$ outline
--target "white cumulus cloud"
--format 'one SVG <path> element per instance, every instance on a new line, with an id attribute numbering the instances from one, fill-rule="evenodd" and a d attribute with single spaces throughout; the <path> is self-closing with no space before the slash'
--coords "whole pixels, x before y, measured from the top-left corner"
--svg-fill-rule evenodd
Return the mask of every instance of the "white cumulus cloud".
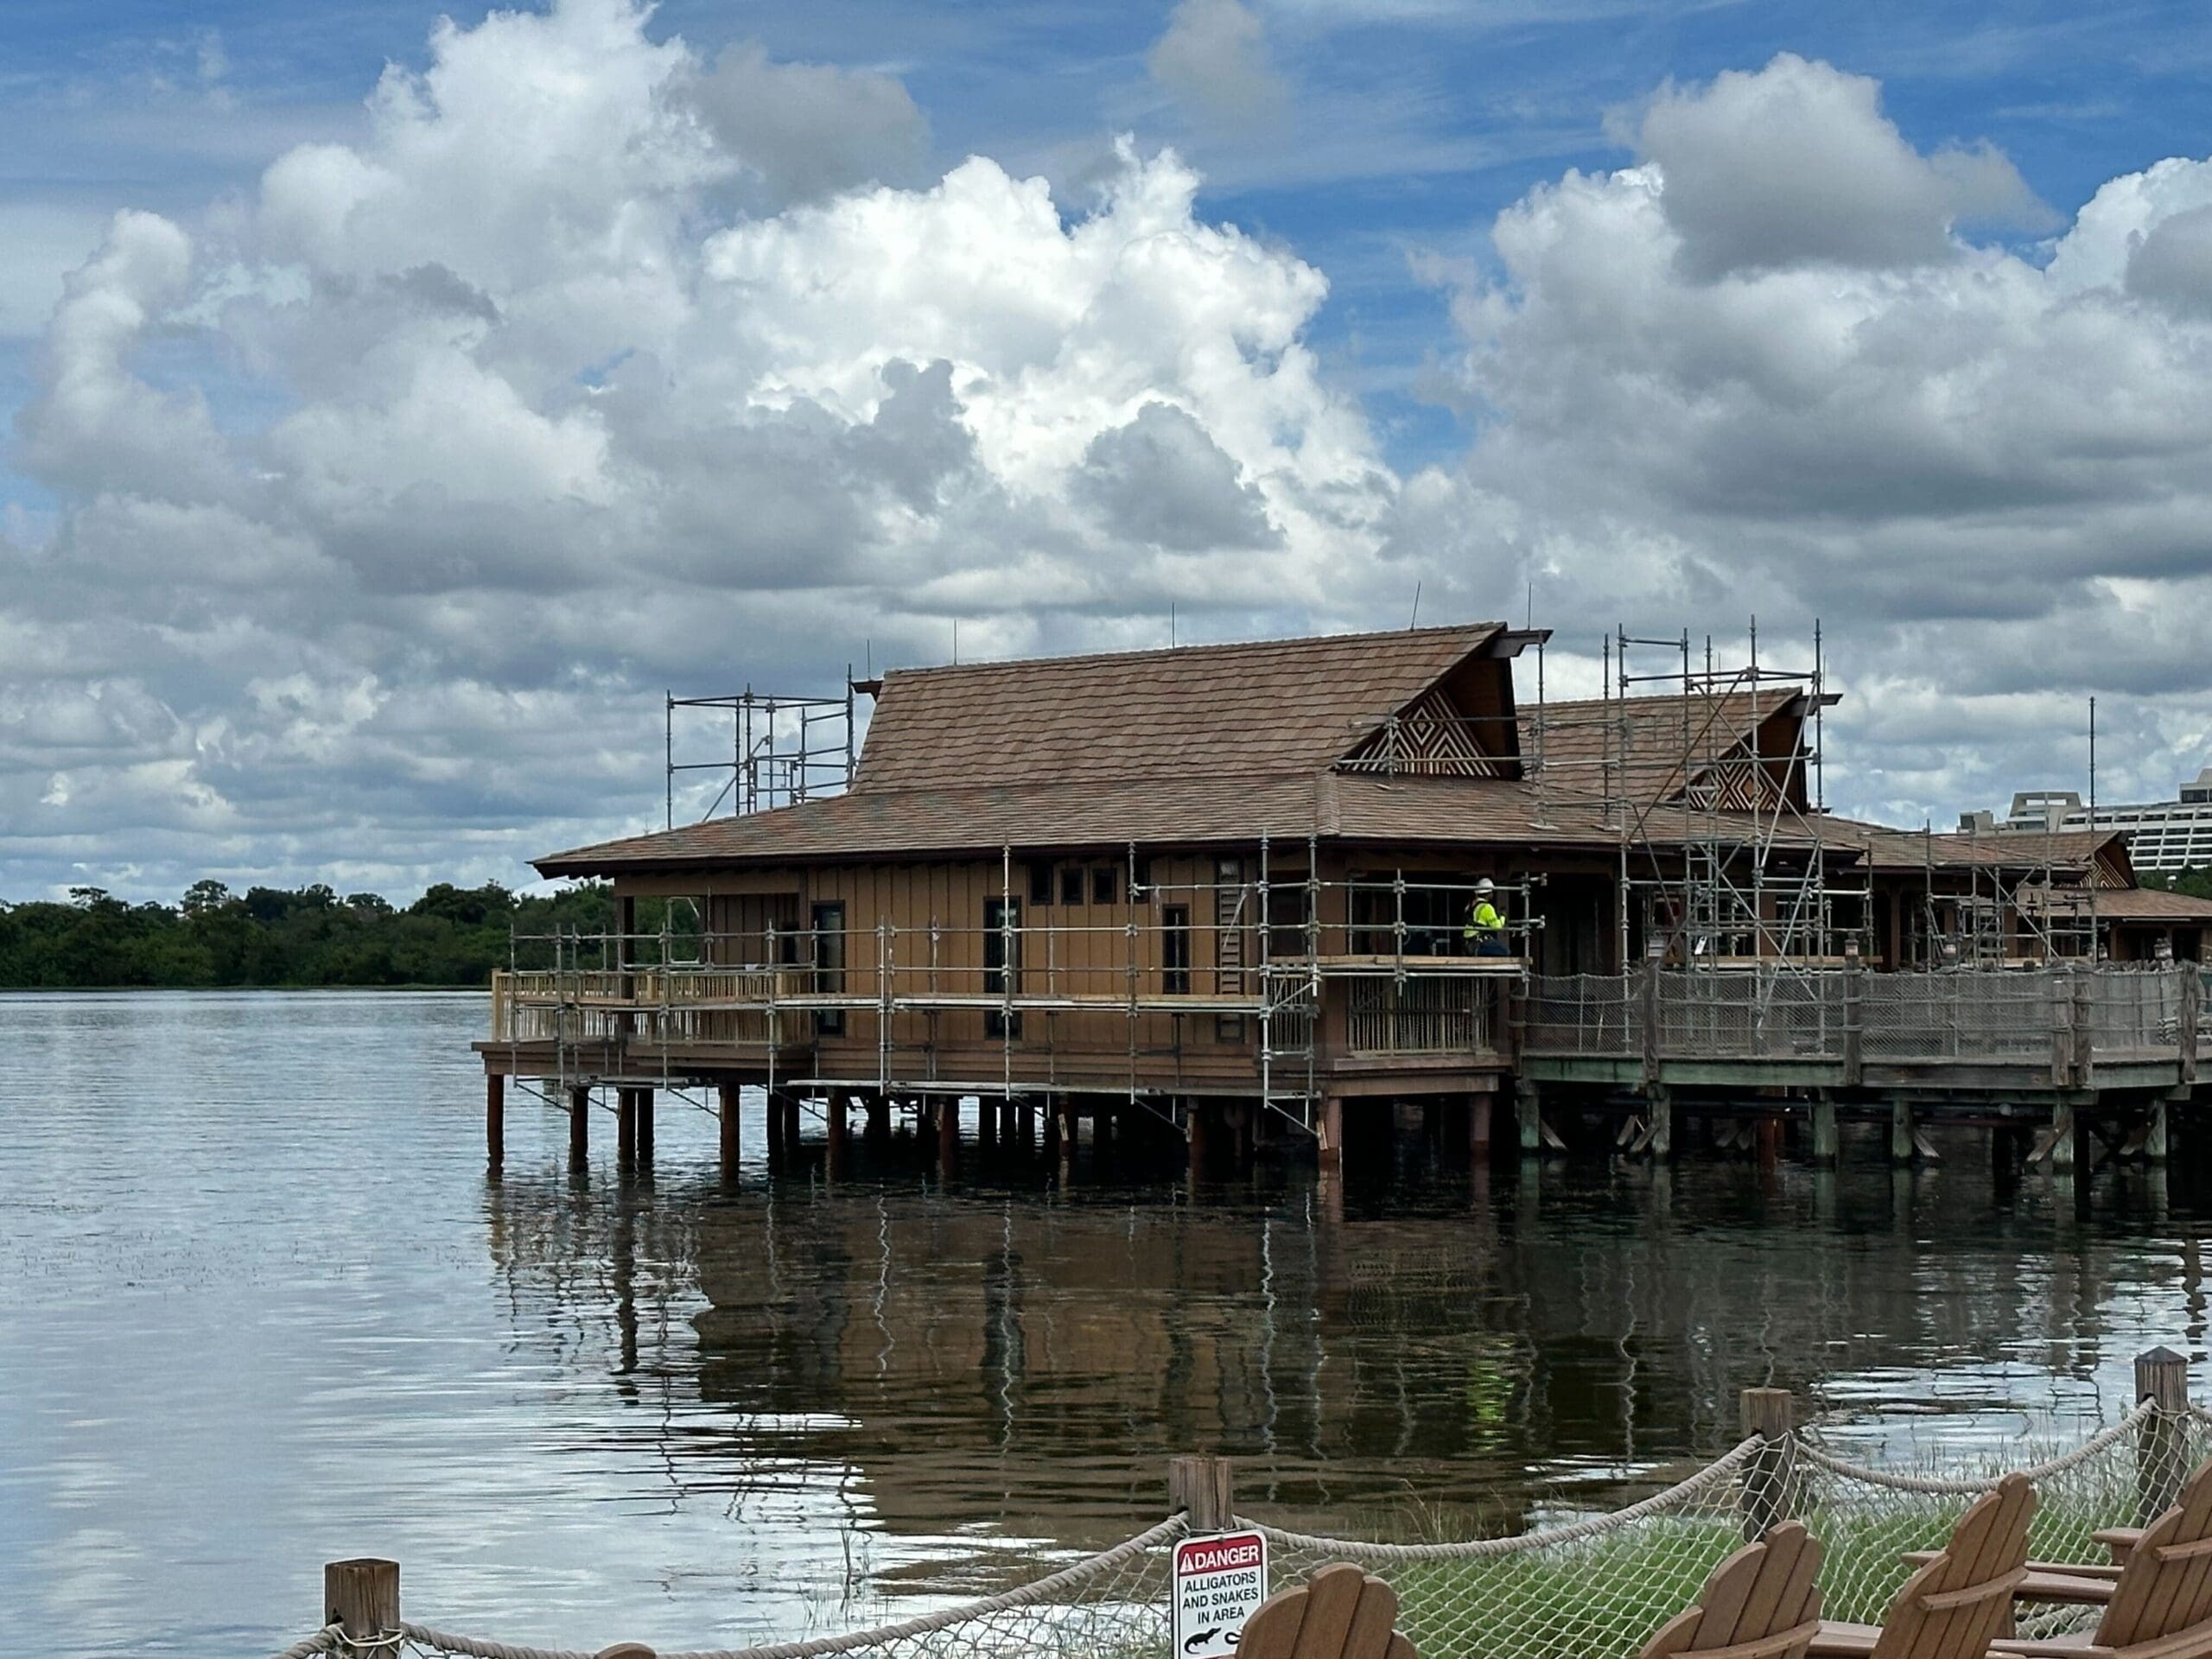
<path id="1" fill-rule="evenodd" d="M 0 671 L 27 717 L 0 758 L 0 829 L 16 867 L 57 886 L 103 857 L 177 887 L 201 873 L 385 868 L 395 889 L 453 874 L 511 873 L 529 852 L 645 820 L 658 794 L 658 693 L 756 683 L 824 690 L 846 659 L 938 660 L 958 618 L 967 654 L 1161 638 L 1171 604 L 1196 628 L 1233 632 L 1359 613 L 1363 571 L 1405 556 L 1400 489 L 1356 404 L 1327 384 L 1304 339 L 1327 283 L 1296 255 L 1199 213 L 1194 171 L 1125 140 L 1096 197 L 1070 201 L 980 156 L 926 177 L 927 126 L 897 79 L 880 72 L 775 63 L 750 46 L 704 60 L 629 0 L 563 0 L 436 29 L 425 67 L 384 73 L 360 143 L 299 147 L 194 224 L 126 213 L 68 286 L 46 333 L 41 390 L 20 418 L 31 467 L 63 500 L 53 535 L 0 550 L 0 630 L 41 642 Z"/>
<path id="2" fill-rule="evenodd" d="M 1833 779 L 1861 809 L 1942 811 L 2039 781 L 2080 782 L 2088 694 L 2105 691 L 2107 791 L 2164 792 L 2210 757 L 2161 735 L 2206 728 L 2212 680 L 2212 331 L 2203 321 L 2196 212 L 2212 187 L 2212 162 L 2173 160 L 2108 184 L 2051 245 L 2015 249 L 1962 235 L 1953 170 L 1910 148 L 1880 114 L 1873 85 L 1786 55 L 1760 72 L 1663 92 L 1642 125 L 1640 164 L 1606 175 L 1573 173 L 1528 193 L 1493 226 L 1494 273 L 1464 283 L 1453 304 L 1465 343 L 1458 392 L 1484 416 L 1469 476 L 1515 505 L 1510 538 L 1541 596 L 1568 612 L 1738 623 L 1751 613 L 1802 663 L 1817 617 L 1854 696 L 1839 714 Z M 1900 703 L 1948 708 L 1955 739 L 1939 757 L 1917 742 L 1885 744 Z M 2023 740 L 1995 716 L 2005 699 L 2050 699 L 2073 714 Z M 2000 156 L 1974 165 L 2009 175 Z"/>

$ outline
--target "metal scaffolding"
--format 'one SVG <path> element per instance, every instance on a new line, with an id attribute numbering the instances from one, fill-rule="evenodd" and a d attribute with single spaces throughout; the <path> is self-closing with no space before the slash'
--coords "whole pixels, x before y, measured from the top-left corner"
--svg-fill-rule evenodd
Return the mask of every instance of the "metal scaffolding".
<path id="1" fill-rule="evenodd" d="M 726 809 L 732 817 L 759 812 L 842 792 L 849 785 L 856 757 L 855 686 L 848 670 L 845 692 L 839 697 L 793 696 L 755 692 L 750 686 L 733 696 L 684 697 L 666 694 L 664 709 L 665 828 L 675 827 L 679 779 L 692 772 L 720 776 L 723 780 L 696 821 L 710 820 Z M 683 755 L 679 760 L 679 721 L 683 724 Z M 717 744 L 714 752 L 705 747 L 710 734 Z"/>

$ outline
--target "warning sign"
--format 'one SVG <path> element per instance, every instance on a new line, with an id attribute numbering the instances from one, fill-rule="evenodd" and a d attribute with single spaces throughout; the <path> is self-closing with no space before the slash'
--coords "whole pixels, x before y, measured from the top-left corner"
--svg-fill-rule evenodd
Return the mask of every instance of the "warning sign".
<path id="1" fill-rule="evenodd" d="M 1267 1549 L 1264 1537 L 1255 1530 L 1186 1539 L 1178 1545 L 1173 1560 L 1172 1626 L 1174 1659 L 1225 1659 L 1235 1653 L 1245 1621 L 1267 1597 Z"/>

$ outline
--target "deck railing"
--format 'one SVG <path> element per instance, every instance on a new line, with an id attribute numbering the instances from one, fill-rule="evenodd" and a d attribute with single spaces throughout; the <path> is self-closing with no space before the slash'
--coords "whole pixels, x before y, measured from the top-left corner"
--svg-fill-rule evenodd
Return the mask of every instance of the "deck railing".
<path id="1" fill-rule="evenodd" d="M 1345 1051 L 1359 1056 L 1458 1054 L 1494 1061 L 1513 1049 L 1531 1058 L 1807 1063 L 1850 1067 L 1955 1064 L 2048 1066 L 2053 1082 L 2083 1082 L 2094 1066 L 2212 1061 L 2212 976 L 2196 964 L 2088 964 L 1897 973 L 1764 963 L 1720 968 L 1652 967 L 1625 976 L 1529 976 L 1517 1026 L 1506 1020 L 1506 996 L 1517 980 L 1460 971 L 1359 973 L 1343 981 Z M 701 963 L 645 969 L 498 972 L 493 977 L 492 1040 L 520 1044 L 610 1042 L 749 1047 L 811 1039 L 814 1014 L 842 1007 L 861 1020 L 882 1007 L 997 1006 L 998 993 L 823 992 L 819 971 L 801 966 L 728 968 Z M 1303 999 L 1172 994 L 1132 988 L 1127 998 L 1038 992 L 1026 985 L 1006 1006 L 1115 1014 L 1173 1008 L 1243 1017 L 1256 1049 L 1259 1009 L 1271 1009 L 1270 1050 L 1286 1058 L 1309 1044 L 1311 1007 Z"/>
<path id="2" fill-rule="evenodd" d="M 1529 983 L 1520 1052 L 1531 1058 L 1799 1062 L 1921 1066 L 1950 1062 L 2050 1066 L 2056 1078 L 2098 1065 L 2212 1059 L 2212 979 L 2196 965 L 2082 963 L 2024 969 L 1885 973 L 1853 969 L 1764 963 L 1732 969 L 1654 968 L 1628 976 L 1535 976 Z"/>
<path id="3" fill-rule="evenodd" d="M 801 969 L 728 969 L 702 965 L 618 972 L 600 970 L 501 971 L 493 974 L 492 1038 L 494 1042 L 591 1042 L 622 1039 L 766 1046 L 772 1017 L 766 1005 L 791 999 L 806 988 L 809 976 Z"/>
<path id="4" fill-rule="evenodd" d="M 1656 1015 L 1658 1052 L 1710 1058 L 1841 1058 L 1848 1014 L 1848 987 L 1842 975 L 1762 971 L 1661 971 L 1650 1001 Z"/>
<path id="5" fill-rule="evenodd" d="M 2042 1062 L 2067 1052 L 2074 1022 L 2073 976 L 2069 969 L 2032 969 L 2016 970 L 1966 970 L 1865 975 L 1861 987 L 1859 1026 L 1863 1058 L 1875 1063 L 1927 1063 L 1941 1061 Z"/>
<path id="6" fill-rule="evenodd" d="M 1348 1047 L 1358 1054 L 1491 1053 L 1496 1049 L 1498 981 L 1465 976 L 1408 976 L 1401 982 L 1384 976 L 1349 981 Z"/>

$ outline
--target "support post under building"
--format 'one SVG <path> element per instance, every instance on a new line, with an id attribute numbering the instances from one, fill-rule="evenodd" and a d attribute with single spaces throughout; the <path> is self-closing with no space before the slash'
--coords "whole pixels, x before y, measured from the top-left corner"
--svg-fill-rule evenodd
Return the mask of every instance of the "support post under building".
<path id="1" fill-rule="evenodd" d="M 741 1142 L 741 1091 L 739 1084 L 725 1082 L 718 1087 L 719 1161 L 721 1176 L 726 1182 L 734 1182 L 737 1178 L 740 1167 Z"/>

